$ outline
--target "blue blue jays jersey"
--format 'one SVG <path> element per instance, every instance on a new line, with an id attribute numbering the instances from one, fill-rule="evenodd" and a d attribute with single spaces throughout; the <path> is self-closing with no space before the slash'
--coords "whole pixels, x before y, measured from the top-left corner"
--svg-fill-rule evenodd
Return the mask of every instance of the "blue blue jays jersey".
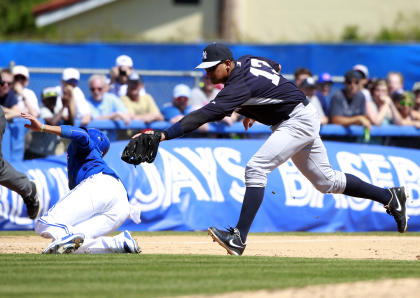
<path id="1" fill-rule="evenodd" d="M 212 116 L 210 117 L 215 120 L 231 115 L 233 111 L 267 125 L 275 125 L 285 120 L 289 119 L 289 115 L 295 107 L 306 99 L 305 95 L 299 90 L 293 82 L 289 81 L 282 76 L 278 74 L 278 70 L 279 64 L 266 58 L 247 55 L 238 59 L 224 87 L 218 94 L 214 100 L 201 109 L 205 113 Z"/>
<path id="2" fill-rule="evenodd" d="M 119 179 L 118 175 L 107 165 L 103 159 L 102 154 L 91 139 L 86 131 L 80 128 L 67 125 L 62 125 L 61 128 L 62 129 L 61 136 L 72 140 L 67 149 L 67 168 L 68 172 L 69 188 L 72 189 L 84 180 L 93 175 L 101 172 L 115 177 L 115 178 Z"/>

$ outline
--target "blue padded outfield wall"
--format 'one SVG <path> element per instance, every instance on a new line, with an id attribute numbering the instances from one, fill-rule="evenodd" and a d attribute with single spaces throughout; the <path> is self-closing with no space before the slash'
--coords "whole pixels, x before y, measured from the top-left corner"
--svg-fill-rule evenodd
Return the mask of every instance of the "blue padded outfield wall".
<path id="1" fill-rule="evenodd" d="M 141 224 L 136 224 L 128 219 L 120 229 L 148 231 L 165 230 L 204 230 L 213 225 L 221 228 L 231 225 L 235 225 L 239 215 L 244 191 L 244 169 L 249 159 L 257 150 L 264 140 L 179 139 L 162 143 L 157 157 L 153 164 L 144 164 L 136 167 L 126 164 L 120 160 L 120 155 L 127 142 L 123 141 L 113 143 L 106 159 L 110 166 L 116 170 L 128 190 L 131 204 L 142 206 Z M 338 231 L 396 231 L 396 225 L 392 217 L 386 214 L 383 206 L 368 200 L 354 198 L 341 195 L 324 195 L 315 190 L 308 180 L 301 175 L 292 163 L 289 161 L 269 174 L 264 200 L 251 230 L 255 232 L 294 231 L 329 232 Z M 410 197 L 408 204 L 409 226 L 407 231 L 420 231 L 420 152 L 416 150 L 380 146 L 330 142 L 325 142 L 331 163 L 334 168 L 350 173 L 379 186 L 388 187 L 396 185 L 406 185 Z M 44 212 L 68 192 L 65 155 L 48 158 L 14 163 L 15 167 L 38 181 L 42 187 L 40 194 Z M 0 191 L 0 210 L 1 214 L 0 229 L 6 230 L 19 229 L 32 229 L 34 222 L 26 217 L 26 209 L 21 198 L 13 192 L 1 186 Z"/>
<path id="2" fill-rule="evenodd" d="M 134 68 L 140 70 L 182 70 L 191 71 L 200 63 L 202 50 L 207 44 L 112 44 L 108 43 L 64 44 L 16 42 L 1 42 L 0 47 L 1 51 L 0 60 L 0 67 L 6 67 L 10 61 L 30 67 L 53 68 L 73 67 L 78 68 L 109 69 L 114 65 L 116 57 L 122 54 L 126 54 L 132 57 L 134 62 Z M 369 69 L 371 77 L 385 77 L 389 71 L 401 71 L 405 78 L 405 89 L 411 90 L 414 82 L 420 80 L 419 74 L 420 56 L 420 44 L 303 44 L 261 45 L 241 44 L 231 46 L 234 57 L 250 54 L 264 56 L 278 61 L 282 66 L 282 72 L 286 74 L 293 74 L 297 67 L 308 67 L 316 74 L 323 72 L 328 72 L 335 76 L 341 76 L 355 64 L 365 64 Z M 172 89 L 174 85 L 181 82 L 193 86 L 194 80 L 178 77 L 173 78 L 149 77 L 144 78 L 147 91 L 153 96 L 159 105 L 171 99 Z M 32 74 L 29 87 L 35 90 L 38 95 L 43 87 L 59 85 L 61 75 L 39 74 Z M 82 75 L 80 85 L 85 94 L 89 94 L 87 82 L 88 76 Z"/>

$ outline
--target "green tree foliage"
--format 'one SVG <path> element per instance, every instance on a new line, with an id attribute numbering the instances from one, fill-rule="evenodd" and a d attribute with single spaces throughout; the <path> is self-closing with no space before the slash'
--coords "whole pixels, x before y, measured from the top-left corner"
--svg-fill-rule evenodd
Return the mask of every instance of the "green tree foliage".
<path id="1" fill-rule="evenodd" d="M 349 25 L 344 28 L 343 32 L 341 37 L 342 41 L 351 42 L 359 41 L 362 40 L 362 39 L 359 32 L 359 26 L 357 25 Z"/>
<path id="2" fill-rule="evenodd" d="M 341 40 L 347 42 L 361 42 L 359 41 L 368 42 L 420 42 L 420 12 L 413 12 L 415 13 L 407 14 L 399 13 L 396 18 L 394 22 L 391 26 L 383 26 L 377 33 L 373 33 L 369 35 L 361 35 L 359 29 L 361 28 L 357 25 L 349 25 L 344 28 L 341 36 Z"/>
<path id="3" fill-rule="evenodd" d="M 28 36 L 37 31 L 35 24 L 35 19 L 32 13 L 32 8 L 37 4 L 46 1 L 44 0 L 0 0 L 0 36 L 2 39 L 17 38 L 21 37 Z"/>
<path id="4" fill-rule="evenodd" d="M 382 27 L 379 31 L 374 38 L 375 41 L 383 42 L 420 41 L 420 12 L 416 12 L 410 15 L 399 13 L 394 23 L 391 27 Z"/>

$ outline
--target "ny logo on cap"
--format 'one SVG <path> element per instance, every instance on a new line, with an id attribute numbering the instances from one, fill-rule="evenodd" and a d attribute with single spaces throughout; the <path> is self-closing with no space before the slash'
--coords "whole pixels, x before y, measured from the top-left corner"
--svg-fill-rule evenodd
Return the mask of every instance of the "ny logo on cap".
<path id="1" fill-rule="evenodd" d="M 202 56 L 203 61 L 204 60 L 207 59 L 207 52 L 205 51 L 203 51 Z"/>

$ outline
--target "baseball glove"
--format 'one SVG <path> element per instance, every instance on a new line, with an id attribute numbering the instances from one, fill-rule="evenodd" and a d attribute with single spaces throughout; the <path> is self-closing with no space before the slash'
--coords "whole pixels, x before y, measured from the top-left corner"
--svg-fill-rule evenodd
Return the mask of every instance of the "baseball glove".
<path id="1" fill-rule="evenodd" d="M 146 134 L 144 130 L 142 133 L 135 138 L 130 140 L 130 141 L 126 146 L 120 158 L 127 163 L 137 165 L 143 162 L 152 163 L 156 157 L 161 137 L 161 131 L 147 130 L 150 132 Z"/>

